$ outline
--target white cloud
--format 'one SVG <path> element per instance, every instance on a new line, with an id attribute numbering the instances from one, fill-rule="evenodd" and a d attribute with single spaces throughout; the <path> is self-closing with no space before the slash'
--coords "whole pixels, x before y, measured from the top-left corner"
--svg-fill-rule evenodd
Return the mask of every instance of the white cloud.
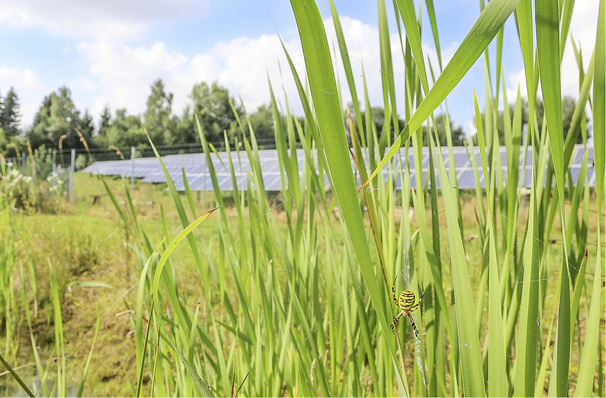
<path id="1" fill-rule="evenodd" d="M 362 64 L 364 68 L 370 103 L 374 107 L 383 107 L 382 78 L 381 59 L 379 43 L 379 32 L 377 27 L 363 23 L 359 20 L 348 17 L 339 17 L 347 46 L 348 53 L 360 101 L 363 101 L 363 95 Z M 391 56 L 393 71 L 393 77 L 397 95 L 398 112 L 401 116 L 404 112 L 403 90 L 405 79 L 412 78 L 404 66 L 400 38 L 397 33 L 392 33 L 390 37 L 391 43 Z M 325 22 L 329 42 L 333 43 L 337 51 L 335 63 L 341 80 L 344 97 L 343 102 L 349 102 L 350 98 L 340 54 L 336 45 L 337 41 L 332 19 L 328 18 Z M 436 77 L 440 74 L 437 52 L 433 42 L 423 42 L 422 46 L 427 73 L 430 77 L 430 61 Z M 460 43 L 451 41 L 442 46 L 442 65 L 446 67 Z M 430 78 L 429 83 L 431 88 L 432 83 Z"/>
<path id="2" fill-rule="evenodd" d="M 259 37 L 241 37 L 217 43 L 206 52 L 193 55 L 187 55 L 170 49 L 162 42 L 136 47 L 120 44 L 110 40 L 82 41 L 77 47 L 88 69 L 87 75 L 76 79 L 68 86 L 73 89 L 75 100 L 89 95 L 88 107 L 93 115 L 98 116 L 107 103 L 112 109 L 126 107 L 130 113 L 143 113 L 152 82 L 158 78 L 163 79 L 167 91 L 174 94 L 173 113 L 180 115 L 185 106 L 190 102 L 189 95 L 194 84 L 203 81 L 209 83 L 217 81 L 226 88 L 238 101 L 240 97 L 249 112 L 254 112 L 258 106 L 269 102 L 268 75 L 271 80 L 275 95 L 281 103 L 285 92 L 291 108 L 297 115 L 302 113 L 297 91 L 278 35 L 263 35 Z M 353 18 L 341 17 L 340 21 L 346 38 L 348 53 L 359 98 L 364 108 L 362 70 L 363 64 L 371 106 L 383 106 L 382 79 L 378 29 Z M 332 19 L 328 18 L 325 23 L 333 57 L 333 63 L 340 79 L 344 105 L 351 101 L 334 30 Z M 400 95 L 406 77 L 398 35 L 392 34 L 392 50 L 393 74 L 396 89 Z M 299 73 L 299 78 L 304 79 L 304 58 L 298 39 L 284 43 Z M 431 59 L 437 74 L 437 56 L 433 44 L 424 44 L 424 49 Z M 451 43 L 443 52 L 444 65 L 448 62 L 457 47 L 457 43 Z M 399 113 L 403 112 L 404 102 L 399 94 Z"/>
<path id="3" fill-rule="evenodd" d="M 236 98 L 241 97 L 249 112 L 255 111 L 257 107 L 269 101 L 268 75 L 276 91 L 285 83 L 281 80 L 279 65 L 280 65 L 288 83 L 286 86 L 289 97 L 292 101 L 296 95 L 295 89 L 283 50 L 277 35 L 263 35 L 257 38 L 242 37 L 226 42 L 221 42 L 215 45 L 205 57 L 207 61 L 192 65 L 192 72 L 199 80 L 210 82 L 216 80 L 221 84 L 227 87 Z M 300 70 L 303 64 L 301 51 L 296 41 L 285 43 L 291 57 Z M 188 94 L 192 85 L 188 86 Z M 199 57 L 197 61 L 203 61 Z"/>
<path id="4" fill-rule="evenodd" d="M 524 69 L 521 69 L 516 72 L 508 74 L 506 83 L 507 87 L 507 94 L 508 102 L 512 103 L 516 101 L 518 90 L 519 88 L 521 97 L 527 98 L 527 89 L 525 73 Z"/>
<path id="5" fill-rule="evenodd" d="M 92 114 L 99 114 L 106 102 L 114 109 L 125 107 L 132 113 L 138 113 L 143 112 L 150 85 L 155 79 L 160 78 L 170 81 L 171 75 L 178 72 L 187 62 L 187 57 L 176 52 L 168 50 L 164 44 L 159 42 L 149 47 L 142 46 L 133 48 L 125 45 L 117 45 L 108 40 L 92 43 L 81 42 L 77 47 L 90 67 L 85 85 L 79 85 L 77 80 L 74 89 L 91 90 L 91 94 L 95 96 L 91 108 Z M 87 84 L 92 80 L 97 84 Z"/>
<path id="6" fill-rule="evenodd" d="M 363 77 L 365 77 L 369 100 L 372 107 L 383 107 L 382 79 L 385 77 L 393 79 L 396 90 L 400 95 L 406 76 L 400 44 L 400 40 L 397 34 L 391 34 L 390 38 L 391 42 L 392 74 L 388 75 L 387 71 L 382 71 L 378 28 L 364 23 L 359 20 L 344 16 L 339 18 L 345 39 L 349 61 L 355 83 L 357 93 L 361 108 L 364 109 L 364 85 Z M 343 106 L 352 101 L 344 70 L 341 54 L 335 32 L 332 18 L 326 18 L 325 23 L 328 39 L 333 59 L 333 64 L 341 84 Z M 398 113 L 403 113 L 403 101 L 398 94 Z"/>
<path id="7" fill-rule="evenodd" d="M 0 67 L 0 87 L 5 87 L 14 86 L 17 91 L 24 90 L 32 90 L 40 87 L 40 81 L 37 75 L 30 69 L 19 70 L 6 67 Z"/>
<path id="8" fill-rule="evenodd" d="M 259 106 L 270 101 L 267 80 L 268 73 L 277 91 L 282 86 L 278 66 L 278 59 L 285 67 L 286 61 L 278 37 L 265 35 L 258 38 L 243 37 L 224 42 L 219 42 L 207 52 L 190 56 L 168 49 L 164 43 L 157 42 L 150 46 L 131 47 L 126 45 L 117 45 L 111 41 L 81 42 L 78 48 L 89 68 L 87 77 L 74 80 L 74 91 L 88 91 L 91 97 L 90 108 L 94 115 L 98 115 L 107 103 L 114 109 L 125 106 L 130 113 L 144 113 L 151 83 L 158 78 L 163 79 L 167 91 L 174 94 L 173 111 L 178 116 L 189 101 L 189 95 L 194 84 L 203 81 L 210 83 L 217 81 L 228 89 L 236 99 L 240 96 L 251 113 Z M 286 45 L 294 59 L 298 60 L 302 59 L 295 41 Z M 290 98 L 297 95 L 293 84 L 286 84 Z M 275 94 L 280 98 L 280 91 Z M 288 76 L 290 72 L 285 70 Z"/>
<path id="9" fill-rule="evenodd" d="M 208 1 L 184 0 L 126 0 L 83 1 L 73 0 L 57 0 L 53 1 L 35 0 L 7 1 L 0 0 L 0 21 L 5 26 L 13 28 L 42 28 L 54 34 L 70 37 L 92 37 L 115 38 L 134 37 L 140 35 L 147 30 L 146 23 L 156 21 L 171 20 L 177 18 L 187 18 L 193 15 L 207 12 Z"/>
<path id="10" fill-rule="evenodd" d="M 162 78 L 168 91 L 174 93 L 173 112 L 179 116 L 190 100 L 189 95 L 194 84 L 203 81 L 209 83 L 216 81 L 227 88 L 238 101 L 240 97 L 249 112 L 253 112 L 261 105 L 269 102 L 268 75 L 271 80 L 277 99 L 282 102 L 284 91 L 291 106 L 297 115 L 302 113 L 297 91 L 278 35 L 264 35 L 255 38 L 244 37 L 218 42 L 206 52 L 190 56 L 168 49 L 164 43 L 158 42 L 150 46 L 131 47 L 126 45 L 119 45 L 109 40 L 79 43 L 78 49 L 89 66 L 87 79 L 78 80 L 81 84 L 73 89 L 89 90 L 94 97 L 90 100 L 92 113 L 97 116 L 107 103 L 113 108 L 125 107 L 132 113 L 143 113 L 150 85 L 156 78 Z M 348 49 L 359 98 L 363 101 L 362 68 L 363 63 L 371 102 L 375 106 L 382 106 L 381 70 L 377 28 L 348 17 L 342 17 L 341 22 L 348 45 Z M 404 69 L 398 38 L 394 35 L 392 39 L 394 44 L 393 49 L 394 74 L 396 87 L 403 87 Z M 304 61 L 299 42 L 295 39 L 284 43 L 301 79 L 304 79 Z M 351 101 L 345 80 L 340 54 L 336 54 L 334 62 L 342 83 L 344 104 Z M 337 44 L 331 19 L 326 19 L 329 42 Z M 96 86 L 92 88 L 89 80 L 97 81 Z"/>

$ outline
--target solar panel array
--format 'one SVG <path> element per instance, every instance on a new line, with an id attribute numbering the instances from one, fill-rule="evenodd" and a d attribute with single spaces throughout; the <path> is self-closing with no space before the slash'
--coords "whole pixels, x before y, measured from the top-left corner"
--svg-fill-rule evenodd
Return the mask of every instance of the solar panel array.
<path id="1" fill-rule="evenodd" d="M 177 189 L 181 191 L 185 190 L 183 174 L 184 171 L 191 191 L 213 191 L 212 181 L 205 154 L 171 155 L 163 156 L 162 160 Z M 94 174 L 141 178 L 141 182 L 160 183 L 166 182 L 165 177 L 157 158 L 137 158 L 133 160 L 109 161 L 98 161 L 85 168 L 84 172 Z M 259 150 L 259 159 L 265 191 L 280 191 L 283 187 L 277 150 Z M 453 155 L 459 188 L 464 189 L 475 188 L 475 178 L 473 172 L 473 165 L 466 147 L 453 147 Z M 223 152 L 210 155 L 221 191 L 233 191 L 229 154 Z M 403 147 L 393 159 L 390 170 L 388 165 L 382 170 L 385 178 L 391 172 L 396 179 L 396 188 L 401 189 L 400 173 L 407 155 L 411 170 L 411 184 L 415 186 L 414 155 L 412 149 L 407 152 Z M 250 161 L 245 152 L 231 152 L 236 185 L 239 190 L 246 190 L 248 186 L 248 176 L 252 169 Z M 521 186 L 531 187 L 533 148 L 529 148 L 527 154 L 521 149 L 519 171 L 519 182 Z M 575 185 L 578 178 L 585 152 L 584 145 L 576 145 L 573 152 L 570 172 Z M 588 184 L 595 187 L 595 170 L 593 166 L 594 150 L 593 146 L 588 146 Z M 422 148 L 422 163 L 423 181 L 427 181 L 427 174 L 429 170 L 429 155 L 428 148 Z M 305 165 L 305 151 L 299 148 L 296 153 L 300 178 Z M 504 179 L 507 169 L 507 155 L 505 147 L 499 147 Z M 481 157 L 479 148 L 474 148 L 475 163 L 481 168 Z M 448 170 L 449 157 L 447 148 L 442 148 L 442 154 Z M 483 173 L 479 173 L 480 184 L 484 187 Z M 329 182 L 325 178 L 325 189 L 329 190 Z M 313 159 L 318 158 L 313 152 Z M 352 161 L 352 168 L 356 170 Z"/>

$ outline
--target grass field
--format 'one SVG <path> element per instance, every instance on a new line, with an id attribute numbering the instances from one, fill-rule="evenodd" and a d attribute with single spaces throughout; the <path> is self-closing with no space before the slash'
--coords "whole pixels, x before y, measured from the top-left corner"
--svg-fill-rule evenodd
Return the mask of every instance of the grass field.
<path id="1" fill-rule="evenodd" d="M 240 155 L 249 157 L 252 167 L 246 191 L 220 192 L 215 177 L 213 194 L 177 193 L 170 181 L 160 186 L 138 185 L 131 195 L 128 183 L 78 174 L 75 205 L 58 203 L 55 215 L 15 212 L 2 196 L 0 295 L 4 334 L 3 357 L 16 373 L 3 375 L 11 389 L 23 379 L 23 390 L 41 395 L 268 396 L 358 396 L 367 395 L 460 396 L 604 396 L 604 150 L 604 74 L 604 43 L 604 4 L 601 0 L 594 57 L 589 65 L 579 64 L 581 79 L 577 115 L 568 140 L 562 138 L 561 95 L 558 48 L 566 39 L 571 7 L 557 8 L 557 3 L 508 0 L 493 0 L 488 4 L 450 62 L 431 85 L 412 2 L 397 1 L 396 16 L 402 36 L 401 49 L 409 76 L 402 94 L 389 77 L 393 71 L 385 5 L 379 2 L 385 119 L 384 132 L 376 132 L 365 87 L 356 87 L 335 9 L 333 15 L 347 82 L 338 85 L 320 14 L 314 4 L 292 1 L 307 67 L 304 80 L 290 64 L 305 112 L 304 124 L 286 109 L 284 118 L 270 86 L 283 188 L 277 195 L 263 189 L 256 138 L 251 126 L 239 125 L 246 138 Z M 483 119 L 475 97 L 479 148 L 488 155 L 473 167 L 477 184 L 474 190 L 459 192 L 452 164 L 441 158 L 432 114 L 478 58 L 488 54 L 487 45 L 498 36 L 505 21 L 513 12 L 525 63 L 531 121 L 522 127 L 522 94 L 516 94 L 514 111 L 504 108 L 507 175 L 502 179 L 497 126 L 499 103 L 509 103 L 500 66 L 485 62 L 487 99 Z M 569 176 L 570 152 L 578 133 L 587 144 L 586 108 L 591 109 L 595 159 L 585 158 L 577 184 Z M 532 188 L 528 197 L 518 187 L 519 154 L 526 145 L 533 150 Z M 411 174 L 422 175 L 423 123 L 429 132 L 429 180 L 411 184 Z M 413 303 L 394 302 L 393 293 L 424 298 L 418 309 L 389 327 L 397 313 L 410 310 Z M 541 132 L 534 109 L 540 84 L 545 110 Z M 395 178 L 374 178 L 386 166 L 401 177 L 403 190 L 395 191 Z M 353 94 L 352 114 L 342 109 L 339 86 Z M 416 155 L 414 164 L 400 163 L 395 155 L 402 146 Z M 300 145 L 308 160 L 300 169 L 294 153 Z M 404 103 L 406 125 L 400 125 L 396 100 Z M 364 186 L 357 187 L 350 163 L 353 158 Z M 586 177 L 590 168 L 596 169 L 596 188 L 590 187 Z M 205 155 L 212 152 L 199 125 L 198 130 Z M 414 337 L 407 316 L 416 323 L 420 337 Z M 331 191 L 324 190 L 324 176 L 330 176 Z M 370 157 L 362 156 L 363 147 L 369 148 Z"/>
<path id="2" fill-rule="evenodd" d="M 88 395 L 132 396 L 137 381 L 135 338 L 131 310 L 135 307 L 139 269 L 136 265 L 136 255 L 124 243 L 135 239 L 125 234 L 125 228 L 100 179 L 86 174 L 77 174 L 77 194 L 74 206 L 64 205 L 63 214 L 51 215 L 38 214 L 19 217 L 26 247 L 19 247 L 20 256 L 27 252 L 32 264 L 44 264 L 51 258 L 55 269 L 59 270 L 62 301 L 63 330 L 67 361 L 66 378 L 73 394 L 79 384 L 94 334 L 97 308 L 101 309 L 100 330 L 95 347 L 84 393 Z M 163 228 L 161 209 L 165 209 L 171 237 L 179 232 L 178 216 L 165 185 L 137 184 L 133 196 L 139 220 L 153 242 L 161 241 Z M 52 316 L 50 280 L 47 266 L 39 266 L 37 270 L 39 311 L 33 322 L 33 333 L 39 346 L 42 361 L 51 361 L 55 355 L 53 323 L 48 321 Z M 472 286 L 480 284 L 482 252 L 475 216 L 478 206 L 474 194 L 462 194 L 461 211 Z M 202 295 L 202 284 L 190 252 L 185 246 L 177 249 L 171 256 L 178 286 L 184 302 L 195 303 Z M 558 261 L 562 254 L 557 244 L 562 238 L 557 226 L 547 253 L 549 270 L 546 277 L 545 313 L 554 312 Z M 22 367 L 18 373 L 25 378 L 34 377 L 36 368 L 32 357 L 27 326 L 22 324 L 19 337 L 20 351 L 15 363 Z M 217 220 L 211 217 L 195 231 L 196 239 L 211 241 L 219 234 Z M 415 359 L 413 337 L 406 325 L 406 337 L 404 363 L 411 376 Z M 288 222 L 283 206 L 279 206 L 268 213 L 285 235 Z M 119 202 L 126 207 L 122 180 L 105 180 Z M 227 223 L 235 231 L 240 225 L 236 207 L 226 207 Z M 75 282 L 94 282 L 103 282 L 115 288 L 74 286 L 68 291 L 68 286 Z M 573 345 L 571 372 L 578 371 L 580 345 Z M 318 286 L 318 297 L 328 297 L 325 275 L 318 275 L 324 282 Z M 204 203 L 196 199 L 193 203 L 199 214 L 215 205 Z M 593 217 L 588 229 L 588 237 L 596 237 L 597 217 Z M 333 249 L 335 258 L 344 258 L 343 248 L 341 243 Z M 207 310 L 215 315 L 220 312 L 219 298 L 215 296 L 216 303 Z M 446 228 L 445 211 L 438 210 L 440 228 Z M 317 216 L 334 222 L 339 219 L 332 213 Z M 16 391 L 17 385 L 6 374 L 4 382 Z M 321 255 L 330 255 L 330 250 L 318 243 L 317 251 L 329 252 Z M 518 234 L 523 237 L 524 223 L 518 223 Z M 48 378 L 53 381 L 57 372 L 51 367 Z M 332 239 L 343 242 L 347 237 L 342 233 Z M 102 198 L 96 205 L 92 204 L 96 195 Z M 372 391 L 371 383 L 367 380 L 367 394 Z M 228 297 L 237 293 L 229 286 Z M 443 242 L 441 250 L 448 250 L 447 242 Z M 342 306 L 354 299 L 350 298 L 336 306 Z M 578 324 L 583 325 L 587 320 L 581 317 Z M 604 322 L 603 316 L 600 328 L 603 336 Z M 499 259 L 504 256 L 503 250 L 498 251 Z M 415 229 L 417 216 L 410 225 Z M 403 217 L 408 218 L 408 211 L 402 211 Z M 219 248 L 211 247 L 209 252 L 216 252 Z M 528 216 L 520 213 L 521 222 Z M 425 218 L 431 219 L 429 208 Z M 350 282 L 351 294 L 356 290 Z M 246 291 L 246 296 L 253 295 L 253 291 Z M 412 258 L 405 261 L 414 262 L 420 261 Z M 321 242 L 325 239 L 320 235 L 317 242 Z M 444 279 L 450 278 L 446 269 Z M 487 328 L 485 317 L 482 328 Z M 406 323 L 405 319 L 400 321 L 402 326 Z M 153 196 L 154 204 L 148 203 Z M 252 283 L 247 289 L 254 289 Z M 251 222 L 245 217 L 245 223 Z"/>

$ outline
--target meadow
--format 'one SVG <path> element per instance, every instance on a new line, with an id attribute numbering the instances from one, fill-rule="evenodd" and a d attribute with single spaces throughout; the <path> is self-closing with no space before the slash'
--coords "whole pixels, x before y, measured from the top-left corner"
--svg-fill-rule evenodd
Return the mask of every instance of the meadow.
<path id="1" fill-rule="evenodd" d="M 491 0 L 447 66 L 428 64 L 422 50 L 417 12 L 410 1 L 400 0 L 395 11 L 402 42 L 391 44 L 385 5 L 379 2 L 385 119 L 382 132 L 375 129 L 365 86 L 356 87 L 335 8 L 332 15 L 339 43 L 336 54 L 344 64 L 345 82 L 339 82 L 316 5 L 292 0 L 306 62 L 305 77 L 289 65 L 305 114 L 303 122 L 276 98 L 271 86 L 275 138 L 284 186 L 279 194 L 264 191 L 254 130 L 242 120 L 243 148 L 231 158 L 247 156 L 252 164 L 247 191 L 220 192 L 215 176 L 213 193 L 177 192 L 171 182 L 158 186 L 138 184 L 132 192 L 126 180 L 76 175 L 76 204 L 56 203 L 55 214 L 15 210 L 5 183 L 2 205 L 0 300 L 4 342 L 2 360 L 11 373 L 3 375 L 7 392 L 40 395 L 219 396 L 448 396 L 604 396 L 604 151 L 604 75 L 605 65 L 604 0 L 600 1 L 596 44 L 590 65 L 578 64 L 581 82 L 576 114 L 566 139 L 562 134 L 560 71 L 561 46 L 566 43 L 573 2 L 542 2 Z M 473 165 L 476 189 L 459 191 L 453 164 L 435 153 L 440 146 L 432 114 L 478 58 L 484 55 L 486 79 L 483 117 L 476 97 L 477 146 L 488 155 Z M 497 60 L 503 23 L 510 16 L 516 20 L 529 91 L 508 99 L 500 63 L 489 63 L 487 45 L 496 38 Z M 568 166 L 577 136 L 588 142 L 586 109 L 590 109 L 595 157 L 585 155 L 577 183 L 572 180 Z M 521 148 L 533 149 L 532 186 L 528 196 L 518 185 Z M 392 329 L 390 325 L 397 314 L 412 307 L 393 298 L 405 289 L 423 302 L 410 315 L 420 333 L 415 337 L 406 313 Z M 408 77 L 403 88 L 393 86 L 391 47 L 400 45 Z M 421 173 L 424 126 L 431 168 L 426 181 L 410 178 Z M 214 149 L 205 139 L 203 124 L 197 124 L 202 149 L 209 158 Z M 403 146 L 416 155 L 412 165 L 393 155 Z M 545 109 L 541 125 L 534 111 L 540 86 Z M 522 95 L 528 99 L 529 123 L 522 126 Z M 437 49 L 440 45 L 432 6 L 428 11 Z M 294 151 L 303 148 L 308 162 L 300 170 Z M 497 116 L 502 107 L 504 137 L 498 137 Z M 349 109 L 340 102 L 345 89 L 354 100 Z M 504 166 L 498 149 L 501 139 L 508 152 Z M 388 179 L 376 178 L 386 166 L 395 172 Z M 595 187 L 589 185 L 587 175 L 595 168 Z M 331 190 L 324 190 L 324 176 L 329 176 Z M 405 125 L 397 116 L 403 102 Z M 396 176 L 402 181 L 402 190 L 395 190 Z M 354 172 L 366 183 L 357 185 Z"/>

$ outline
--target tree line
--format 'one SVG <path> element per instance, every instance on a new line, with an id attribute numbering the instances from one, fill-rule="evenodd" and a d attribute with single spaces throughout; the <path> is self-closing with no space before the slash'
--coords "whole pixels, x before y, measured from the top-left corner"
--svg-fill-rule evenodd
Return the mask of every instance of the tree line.
<path id="1" fill-rule="evenodd" d="M 205 82 L 195 83 L 189 96 L 190 102 L 185 108 L 180 116 L 173 112 L 173 93 L 168 93 L 162 80 L 158 78 L 151 86 L 151 91 L 147 99 L 146 108 L 144 114 L 131 114 L 125 107 L 113 110 L 106 105 L 96 126 L 90 111 L 77 109 L 69 88 L 62 87 L 45 97 L 35 115 L 31 127 L 20 129 L 21 119 L 19 98 L 12 86 L 5 96 L 0 95 L 0 151 L 6 157 L 14 157 L 16 152 L 28 151 L 28 142 L 33 151 L 40 147 L 65 149 L 74 148 L 83 148 L 84 140 L 89 148 L 128 147 L 150 146 L 145 131 L 149 134 L 155 145 L 177 145 L 198 143 L 200 139 L 196 125 L 195 114 L 204 128 L 206 139 L 212 142 L 223 141 L 224 130 L 231 139 L 240 132 L 236 117 L 252 125 L 258 139 L 274 139 L 272 110 L 266 105 L 259 107 L 256 111 L 245 118 L 245 112 L 233 99 L 226 88 L 216 82 L 209 85 Z"/>
<path id="2" fill-rule="evenodd" d="M 158 79 L 151 84 L 145 112 L 141 114 L 130 114 L 126 108 L 112 109 L 106 105 L 96 126 L 88 110 L 80 111 L 75 105 L 68 87 L 62 87 L 45 97 L 36 113 L 32 126 L 22 130 L 19 97 L 12 86 L 3 97 L 0 91 L 0 152 L 6 157 L 13 157 L 18 153 L 42 147 L 67 149 L 72 148 L 82 148 L 85 141 L 88 148 L 131 147 L 149 146 L 145 131 L 149 134 L 156 146 L 194 144 L 200 141 L 195 118 L 196 114 L 204 130 L 206 139 L 211 142 L 222 142 L 225 131 L 231 139 L 242 134 L 237 121 L 237 117 L 246 125 L 250 123 L 258 140 L 272 140 L 274 136 L 274 125 L 272 109 L 267 105 L 263 105 L 250 115 L 246 115 L 242 107 L 236 104 L 227 89 L 216 82 L 209 84 L 202 82 L 194 84 L 187 105 L 180 115 L 173 113 L 173 93 L 168 93 L 162 80 Z M 446 134 L 450 129 L 453 145 L 463 145 L 468 138 L 462 128 L 453 122 L 447 123 L 444 115 L 436 115 L 436 126 L 438 138 L 442 145 L 446 145 Z M 563 97 L 564 136 L 567 135 L 576 102 L 572 97 Z M 372 115 L 378 134 L 385 134 L 385 121 L 383 108 L 372 108 Z M 501 111 L 497 120 L 500 138 L 502 138 L 503 120 Z M 542 103 L 537 106 L 538 120 L 542 121 Z M 524 113 L 524 123 L 528 120 L 527 104 Z M 424 127 L 424 144 L 426 144 L 427 131 Z M 400 129 L 406 123 L 399 120 Z M 394 135 L 395 131 L 389 131 L 389 135 Z M 578 143 L 582 140 L 579 134 Z"/>

